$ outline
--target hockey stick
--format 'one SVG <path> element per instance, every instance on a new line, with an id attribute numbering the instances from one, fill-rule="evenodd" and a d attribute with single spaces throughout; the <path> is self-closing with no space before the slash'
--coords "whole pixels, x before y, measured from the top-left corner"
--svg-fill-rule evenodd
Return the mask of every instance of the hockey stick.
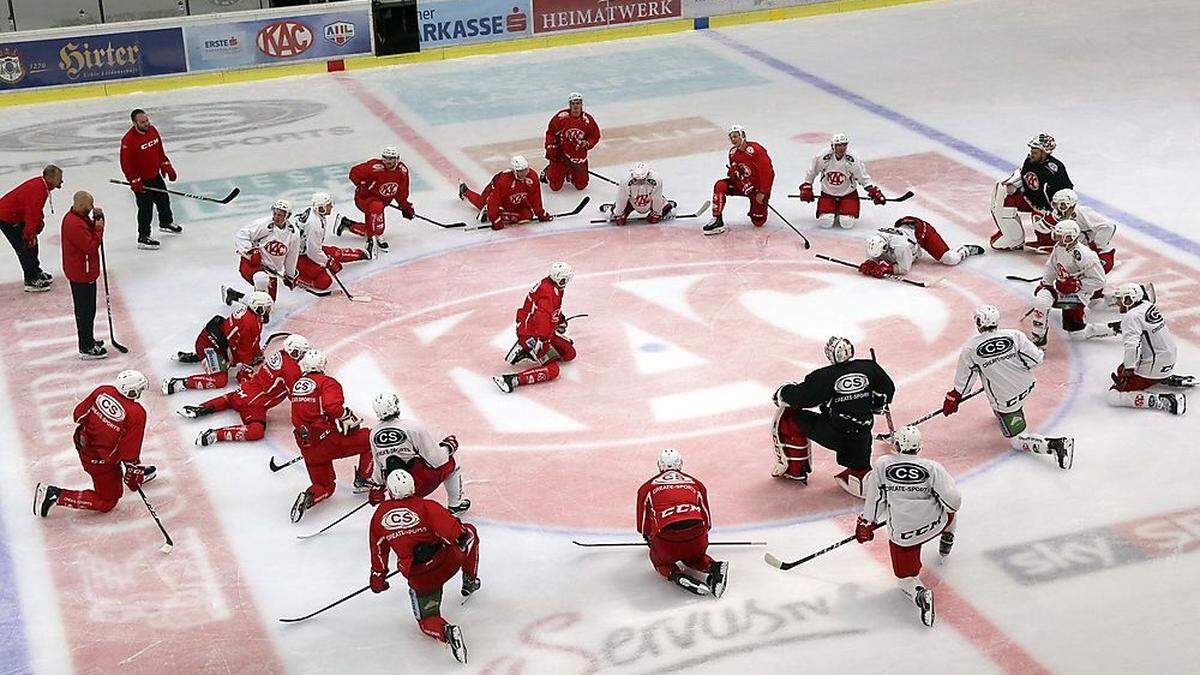
<path id="1" fill-rule="evenodd" d="M 116 350 L 123 354 L 128 353 L 128 348 L 118 342 L 115 338 L 111 306 L 105 251 L 102 239 L 99 246 L 101 261 L 107 317 L 111 343 Z"/>
<path id="2" fill-rule="evenodd" d="M 687 214 L 682 214 L 676 215 L 669 219 L 663 219 L 660 223 L 669 220 L 687 219 L 699 217 L 709 210 L 711 206 L 711 200 L 706 200 L 695 212 Z M 613 222 L 613 218 L 590 219 L 590 223 L 595 224 Z M 600 210 L 610 213 L 614 205 L 610 204 L 603 204 Z M 642 217 L 630 219 L 628 222 L 646 222 L 648 218 Z M 605 210 L 605 206 L 610 208 Z"/>
<path id="3" fill-rule="evenodd" d="M 370 501 L 365 501 L 347 513 L 318 531 L 307 535 L 297 535 L 297 538 L 303 540 L 312 538 L 325 532 L 363 508 L 369 505 Z"/>
<path id="4" fill-rule="evenodd" d="M 1041 277 L 1034 277 L 1030 278 L 1013 275 L 1006 275 L 1005 278 L 1007 280 L 1017 281 L 1029 283 L 1041 281 Z"/>
<path id="5" fill-rule="evenodd" d="M 140 486 L 138 486 L 137 491 L 148 510 L 164 537 L 165 543 L 160 547 L 160 551 L 165 554 L 170 553 L 173 548 L 173 540 L 167 532 L 159 516 Z"/>
<path id="6" fill-rule="evenodd" d="M 607 177 L 590 170 L 588 170 L 587 173 L 592 176 L 599 179 L 609 183 L 613 185 L 618 185 L 620 184 L 616 181 Z"/>
<path id="7" fill-rule="evenodd" d="M 586 313 L 579 313 L 581 314 L 572 315 L 564 318 L 563 321 L 565 322 L 569 322 L 575 319 L 580 318 L 584 318 L 590 315 Z"/>
<path id="8" fill-rule="evenodd" d="M 914 194 L 911 190 L 906 192 L 898 197 L 884 199 L 887 202 L 903 202 L 913 197 Z M 788 194 L 787 198 L 801 198 L 801 195 L 797 194 Z M 860 195 L 858 198 L 861 200 L 871 200 L 869 196 Z"/>
<path id="9" fill-rule="evenodd" d="M 889 436 L 894 437 L 895 430 L 892 415 L 890 409 L 890 402 L 883 407 L 885 419 L 889 430 Z M 872 361 L 877 364 L 876 354 L 873 347 L 869 350 Z"/>
<path id="10" fill-rule="evenodd" d="M 830 545 L 823 549 L 797 560 L 786 562 L 781 560 L 770 553 L 764 554 L 764 561 L 769 565 L 778 569 L 786 571 L 827 553 L 856 539 L 856 535 L 851 535 Z M 878 529 L 887 523 L 886 521 L 875 524 L 873 530 Z"/>
<path id="11" fill-rule="evenodd" d="M 184 192 L 167 189 L 156 188 L 151 186 L 145 186 L 144 189 L 150 191 L 168 194 L 221 204 L 227 204 L 240 194 L 240 188 L 234 187 L 227 196 L 221 199 Z M 109 182 L 115 184 L 130 186 L 131 183 L 115 179 L 110 179 Z"/>
<path id="12" fill-rule="evenodd" d="M 304 455 L 300 455 L 282 464 L 276 464 L 274 456 L 270 457 L 269 467 L 272 472 L 277 472 L 302 460 Z"/>
<path id="13" fill-rule="evenodd" d="M 585 196 L 574 209 L 562 213 L 552 214 L 554 219 L 578 215 L 590 201 L 590 196 Z M 491 228 L 491 222 L 486 222 L 478 225 L 465 227 L 469 231 L 487 229 Z M 521 225 L 531 223 L 536 221 L 535 220 L 523 220 L 512 224 L 514 225 Z"/>
<path id="14" fill-rule="evenodd" d="M 806 250 L 811 248 L 811 244 L 805 235 L 788 221 L 775 207 L 768 202 L 767 204 L 769 209 L 789 226 L 803 241 L 804 247 Z"/>
<path id="15" fill-rule="evenodd" d="M 285 339 L 293 333 L 283 331 L 270 334 L 266 339 L 263 344 L 266 346 L 270 345 L 272 342 L 278 339 Z"/>
<path id="16" fill-rule="evenodd" d="M 884 275 L 883 278 L 925 288 L 935 285 L 939 281 L 929 282 L 914 280 L 895 275 Z M 858 270 L 859 266 L 854 263 L 823 254 L 815 254 L 815 257 L 838 264 Z"/>
<path id="17" fill-rule="evenodd" d="M 573 540 L 572 543 L 581 547 L 639 547 L 646 546 L 648 542 L 596 542 L 590 543 Z M 757 541 L 733 541 L 715 542 L 709 541 L 708 546 L 765 546 L 767 542 Z"/>
<path id="18" fill-rule="evenodd" d="M 309 614 L 295 618 L 282 618 L 278 621 L 285 623 L 290 623 L 302 621 L 308 619 L 334 607 L 370 589 L 370 584 L 354 592 Z M 384 579 L 388 579 L 400 572 L 397 569 L 387 574 Z"/>
<path id="19" fill-rule="evenodd" d="M 940 407 L 935 410 L 909 423 L 907 426 L 916 426 L 937 416 L 942 414 L 942 408 Z M 959 401 L 960 404 L 983 392 L 982 388 L 962 397 Z M 876 440 L 886 441 L 890 440 L 890 434 L 876 434 L 875 437 Z"/>
<path id="20" fill-rule="evenodd" d="M 372 296 L 366 294 L 352 295 L 335 272 L 330 271 L 331 276 L 341 289 L 350 302 L 369 303 L 373 300 Z"/>
<path id="21" fill-rule="evenodd" d="M 464 222 L 444 223 L 430 218 L 414 212 L 414 218 L 430 223 L 442 228 L 451 229 L 465 227 L 468 223 Z M 392 202 L 389 202 L 388 207 L 400 210 L 398 206 Z"/>

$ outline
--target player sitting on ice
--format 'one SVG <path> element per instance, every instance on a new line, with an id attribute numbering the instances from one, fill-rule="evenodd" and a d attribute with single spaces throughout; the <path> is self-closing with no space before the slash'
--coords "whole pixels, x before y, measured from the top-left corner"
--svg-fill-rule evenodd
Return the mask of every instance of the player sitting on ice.
<path id="1" fill-rule="evenodd" d="M 155 466 L 141 465 L 140 460 L 147 413 L 138 400 L 148 385 L 147 377 L 135 370 L 125 370 L 118 374 L 114 385 L 100 385 L 75 407 L 73 417 L 76 424 L 73 439 L 83 470 L 92 478 L 93 490 L 74 490 L 38 483 L 33 506 L 35 515 L 45 517 L 55 504 L 75 509 L 109 512 L 115 507 L 122 495 L 122 480 L 129 491 L 135 491 L 156 476 Z"/>
<path id="2" fill-rule="evenodd" d="M 617 185 L 617 194 L 615 204 L 603 204 L 600 209 L 607 212 L 610 221 L 622 226 L 627 224 L 629 216 L 635 212 L 644 216 L 647 222 L 652 224 L 676 217 L 676 202 L 664 198 L 662 181 L 658 173 L 650 168 L 645 162 L 637 162 L 630 169 L 628 178 Z"/>
<path id="3" fill-rule="evenodd" d="M 1051 202 L 1055 220 L 1074 220 L 1079 226 L 1083 237 L 1088 246 L 1097 253 L 1106 274 L 1111 272 L 1115 264 L 1115 249 L 1112 244 L 1116 229 L 1116 224 L 1105 218 L 1092 209 L 1078 205 L 1078 197 L 1073 189 L 1067 188 L 1054 193 Z"/>
<path id="4" fill-rule="evenodd" d="M 830 139 L 830 152 L 820 154 L 815 157 L 803 183 L 799 186 L 801 200 L 807 202 L 817 201 L 816 217 L 821 228 L 828 229 L 837 226 L 847 229 L 854 227 L 851 219 L 858 220 L 860 213 L 860 201 L 856 186 L 863 185 L 872 201 L 878 205 L 886 204 L 886 199 L 879 187 L 874 185 L 863 162 L 847 152 L 850 137 L 839 132 Z M 814 196 L 813 183 L 820 176 L 821 191 L 818 199 Z"/>
<path id="5" fill-rule="evenodd" d="M 1030 213 L 1034 224 L 1036 240 L 1028 244 L 1035 247 L 1049 249 L 1054 243 L 1049 229 L 1055 222 L 1052 212 L 1051 199 L 1056 193 L 1073 185 L 1062 162 L 1052 155 L 1056 147 L 1055 139 L 1044 132 L 1028 142 L 1029 152 L 1021 168 L 1017 169 L 1007 178 L 997 183 L 993 195 L 991 209 L 998 231 L 991 236 L 991 246 L 998 250 L 1020 250 L 1026 245 L 1024 225 L 1019 214 Z"/>
<path id="6" fill-rule="evenodd" d="M 357 456 L 358 462 L 354 483 L 356 489 L 364 490 L 368 487 L 372 460 L 369 430 L 360 427 L 361 421 L 351 409 L 345 407 L 341 383 L 324 373 L 327 363 L 326 355 L 315 349 L 309 349 L 299 361 L 301 376 L 293 385 L 289 394 L 294 435 L 312 484 L 298 495 L 291 512 L 292 523 L 298 522 L 307 510 L 333 494 L 337 482 L 332 460 Z"/>
<path id="7" fill-rule="evenodd" d="M 197 337 L 192 352 L 179 351 L 172 359 L 185 363 L 203 363 L 205 373 L 184 378 L 168 377 L 161 382 L 163 395 L 170 395 L 186 389 L 219 389 L 227 386 L 231 369 L 238 368 L 237 377 L 239 382 L 248 378 L 252 368 L 261 363 L 263 356 L 260 341 L 263 323 L 267 318 L 273 303 L 267 293 L 256 291 L 249 294 L 244 302 L 238 302 L 229 317 L 213 316 L 207 323 Z"/>
<path id="8" fill-rule="evenodd" d="M 711 595 L 719 599 L 727 586 L 729 562 L 713 560 L 708 554 L 708 534 L 712 525 L 706 488 L 699 480 L 682 471 L 683 458 L 677 449 L 668 448 L 661 451 L 657 463 L 658 473 L 639 488 L 636 507 L 636 528 L 647 543 L 650 560 L 656 571 L 669 581 L 696 595 Z M 707 575 L 702 583 L 687 573 L 685 567 Z"/>
<path id="9" fill-rule="evenodd" d="M 327 229 L 327 220 L 333 213 L 333 201 L 327 193 L 313 193 L 311 206 L 295 216 L 294 222 L 301 236 L 301 249 L 297 264 L 297 282 L 307 287 L 322 291 L 328 290 L 333 282 L 331 276 L 340 272 L 344 263 L 368 260 L 372 259 L 376 241 L 374 237 L 367 239 L 367 249 L 345 248 L 324 245 Z"/>
<path id="10" fill-rule="evenodd" d="M 459 198 L 467 201 L 480 211 L 480 222 L 490 222 L 493 230 L 500 230 L 506 226 L 536 219 L 542 222 L 549 222 L 554 218 L 543 208 L 540 184 L 536 173 L 531 169 L 525 157 L 518 155 L 511 157 L 509 169 L 497 173 L 480 194 L 468 189 L 465 183 L 459 184 Z"/>
<path id="11" fill-rule="evenodd" d="M 256 441 L 264 438 L 269 410 L 286 400 L 292 387 L 301 376 L 298 360 L 311 348 L 307 339 L 298 334 L 291 334 L 285 338 L 282 349 L 269 356 L 248 378 L 242 381 L 238 389 L 203 402 L 198 405 L 187 405 L 177 410 L 177 414 L 189 418 L 198 418 L 229 409 L 235 410 L 241 418 L 242 424 L 204 430 L 195 440 L 195 444 L 202 447 L 225 441 Z"/>
<path id="12" fill-rule="evenodd" d="M 481 583 L 478 575 L 479 541 L 476 527 L 462 522 L 438 503 L 416 496 L 413 477 L 400 468 L 389 473 L 386 486 L 387 496 L 376 508 L 369 527 L 371 566 L 369 585 L 373 593 L 380 593 L 391 588 L 388 581 L 391 553 L 397 554 L 397 569 L 407 580 L 414 615 L 422 632 L 449 646 L 455 659 L 461 663 L 467 663 L 467 652 L 460 628 L 445 621 L 440 612 L 444 584 L 462 570 L 461 594 L 464 598 L 479 590 Z"/>
<path id="13" fill-rule="evenodd" d="M 385 230 L 385 208 L 394 201 L 405 219 L 412 220 L 415 216 L 415 210 L 409 199 L 409 170 L 401 160 L 399 150 L 391 145 L 383 149 L 379 158 L 373 158 L 352 167 L 349 173 L 349 179 L 355 186 L 354 204 L 363 212 L 365 222 L 359 223 L 344 217 L 336 220 L 336 235 L 341 236 L 347 229 L 357 235 L 376 240 L 378 247 L 386 252 L 388 245 L 382 238 Z"/>
<path id="14" fill-rule="evenodd" d="M 750 202 L 749 215 L 754 227 L 762 227 L 767 221 L 770 195 L 775 175 L 772 162 L 765 148 L 757 142 L 748 141 L 745 128 L 736 124 L 731 126 L 728 135 L 731 145 L 728 156 L 727 177 L 719 180 L 714 184 L 712 203 L 713 219 L 702 228 L 705 235 L 716 235 L 725 231 L 723 213 L 727 197 L 733 195 L 747 197 Z"/>
<path id="15" fill-rule="evenodd" d="M 942 411 L 945 417 L 956 413 L 963 396 L 973 384 L 977 376 L 1000 426 L 1003 437 L 1010 439 L 1012 449 L 1036 454 L 1053 455 L 1061 469 L 1070 469 L 1073 463 L 1074 439 L 1069 437 L 1049 437 L 1026 433 L 1027 425 L 1023 410 L 1026 401 L 1037 383 L 1031 370 L 1042 362 L 1044 355 L 1020 330 L 999 328 L 1000 312 L 994 305 L 982 305 L 974 313 L 978 334 L 967 341 L 960 353 L 953 388 L 946 394 Z"/>
<path id="16" fill-rule="evenodd" d="M 556 262 L 551 265 L 550 273 L 531 289 L 522 307 L 517 310 L 516 319 L 517 340 L 506 356 L 506 361 L 511 365 L 516 365 L 525 360 L 533 360 L 537 365 L 516 373 L 494 376 L 493 380 L 499 389 L 508 394 L 517 387 L 555 380 L 560 374 L 559 362 L 571 362 L 577 354 L 572 341 L 566 334 L 569 325 L 561 313 L 561 308 L 565 287 L 574 275 L 573 268 L 567 262 Z"/>
<path id="17" fill-rule="evenodd" d="M 934 593 L 920 580 L 922 544 L 940 535 L 939 552 L 943 559 L 950 554 L 954 539 L 955 515 L 961 506 L 961 495 L 952 477 L 938 462 L 915 456 L 923 446 L 920 431 L 911 425 L 896 430 L 893 441 L 898 454 L 887 454 L 878 458 L 864 481 L 865 503 L 856 527 L 855 538 L 860 544 L 873 540 L 875 528 L 885 521 L 890 532 L 889 544 L 892 566 L 901 590 L 919 607 L 922 624 L 931 628 L 935 621 Z"/>
<path id="18" fill-rule="evenodd" d="M 1114 329 L 1106 324 L 1090 325 L 1086 322 L 1087 301 L 1105 288 L 1106 275 L 1096 253 L 1083 244 L 1079 227 L 1072 219 L 1056 222 L 1053 228 L 1054 246 L 1044 271 L 1041 281 L 1035 289 L 1032 306 L 1033 326 L 1030 336 L 1036 347 L 1046 346 L 1048 330 L 1047 316 L 1051 308 L 1060 308 L 1062 312 L 1062 325 L 1069 337 L 1083 339 L 1111 336 Z"/>
<path id="19" fill-rule="evenodd" d="M 889 376 L 874 360 L 854 359 L 854 345 L 845 338 L 832 336 L 825 345 L 825 354 L 831 365 L 811 371 L 802 382 L 787 383 L 779 387 L 773 397 L 777 410 L 773 423 L 776 463 L 771 471 L 773 477 L 797 480 L 805 484 L 810 470 L 810 439 L 835 452 L 842 471 L 835 476 L 836 483 L 849 494 L 863 498 L 862 478 L 870 471 L 874 415 L 882 412 L 895 395 L 895 385 Z"/>
<path id="20" fill-rule="evenodd" d="M 254 286 L 254 290 L 267 292 L 273 301 L 277 296 L 277 281 L 282 278 L 289 287 L 294 287 L 295 271 L 301 247 L 301 236 L 291 219 L 292 207 L 288 200 L 280 199 L 273 203 L 271 216 L 261 218 L 242 228 L 236 233 L 236 249 L 240 257 L 239 272 L 243 279 Z M 246 293 L 222 286 L 222 300 L 229 306 L 244 297 Z"/>
<path id="21" fill-rule="evenodd" d="M 967 243 L 951 251 L 936 229 L 929 223 L 913 216 L 906 216 L 896 221 L 894 228 L 879 228 L 878 233 L 867 239 L 866 246 L 867 259 L 858 267 L 861 274 L 878 278 L 889 276 L 904 276 L 918 259 L 921 251 L 944 265 L 955 266 L 968 257 L 984 254 L 984 247 Z"/>
<path id="22" fill-rule="evenodd" d="M 1113 384 L 1108 394 L 1108 402 L 1113 406 L 1162 410 L 1180 416 L 1186 412 L 1186 396 L 1182 393 L 1146 391 L 1155 386 L 1189 387 L 1194 385 L 1194 376 L 1172 375 L 1176 362 L 1176 344 L 1159 309 L 1146 295 L 1142 286 L 1136 283 L 1124 283 L 1114 293 L 1114 299 L 1122 315 L 1120 327 L 1124 351 L 1123 360 L 1112 375 Z"/>
<path id="23" fill-rule="evenodd" d="M 568 97 L 568 108 L 560 110 L 550 119 L 545 136 L 545 157 L 549 163 L 541 175 L 541 181 L 547 183 L 549 188 L 556 192 L 561 189 L 568 178 L 577 190 L 584 190 L 589 183 L 588 162 L 588 152 L 596 146 L 601 137 L 600 130 L 593 117 L 584 111 L 582 94 L 573 91 Z"/>
<path id="24" fill-rule="evenodd" d="M 451 434 L 435 444 L 428 430 L 416 420 L 400 418 L 400 402 L 396 394 L 388 392 L 377 395 L 373 402 L 374 412 L 383 424 L 373 429 L 370 438 L 374 469 L 372 474 L 369 501 L 374 505 L 383 500 L 387 476 L 394 470 L 402 469 L 410 474 L 415 483 L 415 495 L 423 498 L 429 495 L 440 485 L 445 485 L 449 512 L 457 515 L 469 509 L 471 502 L 464 497 L 462 476 L 455 458 L 459 441 Z"/>

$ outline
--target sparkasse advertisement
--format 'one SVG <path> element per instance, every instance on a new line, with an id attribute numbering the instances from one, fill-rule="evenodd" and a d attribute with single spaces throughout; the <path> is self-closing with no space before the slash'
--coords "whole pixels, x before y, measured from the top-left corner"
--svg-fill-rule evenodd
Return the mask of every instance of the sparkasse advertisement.
<path id="1" fill-rule="evenodd" d="M 523 37 L 531 34 L 530 0 L 431 0 L 418 3 L 418 18 L 420 26 L 420 41 L 423 49 L 470 43 L 488 42 Z"/>

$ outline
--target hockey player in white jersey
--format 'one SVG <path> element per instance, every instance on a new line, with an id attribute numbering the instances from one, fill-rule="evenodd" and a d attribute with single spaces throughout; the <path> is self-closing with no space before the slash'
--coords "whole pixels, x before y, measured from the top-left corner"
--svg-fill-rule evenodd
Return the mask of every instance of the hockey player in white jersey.
<path id="1" fill-rule="evenodd" d="M 629 217 L 635 212 L 644 216 L 646 221 L 651 224 L 674 218 L 676 214 L 676 202 L 664 198 L 662 180 L 658 173 L 652 169 L 644 162 L 638 162 L 631 167 L 626 179 L 617 185 L 617 194 L 615 204 L 601 206 L 602 210 L 606 210 L 610 220 L 618 225 L 626 225 Z"/>
<path id="2" fill-rule="evenodd" d="M 860 202 L 857 187 L 862 184 L 874 203 L 880 205 L 887 203 L 883 193 L 873 182 L 862 162 L 847 151 L 849 140 L 847 134 L 834 134 L 830 141 L 830 151 L 815 156 L 804 181 L 800 186 L 800 198 L 806 202 L 817 201 L 816 214 L 820 227 L 827 229 L 835 225 L 847 229 L 854 227 L 851 219 L 858 220 L 860 212 Z M 817 198 L 813 192 L 813 182 L 820 177 L 820 194 Z"/>
<path id="3" fill-rule="evenodd" d="M 1114 299 L 1122 315 L 1120 326 L 1124 352 L 1122 362 L 1112 376 L 1113 384 L 1108 394 L 1108 402 L 1113 406 L 1163 410 L 1180 416 L 1186 412 L 1186 396 L 1181 393 L 1147 391 L 1154 386 L 1186 387 L 1194 385 L 1194 378 L 1172 374 L 1176 363 L 1176 345 L 1165 320 L 1157 306 L 1146 297 L 1143 287 L 1136 283 L 1121 284 L 1114 294 Z"/>
<path id="4" fill-rule="evenodd" d="M 372 259 L 377 237 L 367 237 L 367 249 L 334 247 L 324 244 L 328 225 L 333 213 L 332 199 L 325 193 L 313 193 L 310 207 L 295 215 L 293 220 L 301 238 L 301 252 L 296 265 L 296 284 L 319 291 L 327 291 L 333 283 L 332 276 L 341 271 L 344 263 Z"/>
<path id="5" fill-rule="evenodd" d="M 240 257 L 239 274 L 257 290 L 267 292 L 275 301 L 277 293 L 277 282 L 281 279 L 290 286 L 294 284 L 297 263 L 301 248 L 301 236 L 292 219 L 292 206 L 288 200 L 278 199 L 272 205 L 272 214 L 258 219 L 238 230 L 235 236 L 235 246 Z M 222 295 L 227 306 L 244 297 L 244 293 L 222 286 Z"/>
<path id="6" fill-rule="evenodd" d="M 967 341 L 960 353 L 953 388 L 946 393 L 942 413 L 948 416 L 958 411 L 960 401 L 978 378 L 1005 437 L 1009 438 L 1013 449 L 1034 454 L 1054 455 L 1060 469 L 1069 470 L 1073 464 L 1074 440 L 1069 437 L 1048 437 L 1038 434 L 1026 433 L 1027 427 L 1023 407 L 1037 383 L 1031 370 L 1042 362 L 1044 355 L 1020 330 L 999 328 L 1000 312 L 994 305 L 982 305 L 975 311 L 975 318 L 978 334 Z"/>
<path id="7" fill-rule="evenodd" d="M 902 276 L 908 273 L 923 251 L 930 257 L 944 265 L 955 266 L 968 257 L 984 254 L 984 247 L 965 243 L 952 251 L 937 231 L 931 224 L 913 216 L 907 216 L 897 220 L 892 228 L 881 228 L 865 242 L 867 258 L 859 267 L 860 274 L 881 278 L 889 275 Z"/>
<path id="8" fill-rule="evenodd" d="M 1111 272 L 1115 264 L 1115 251 L 1112 241 L 1116 231 L 1116 224 L 1106 218 L 1093 209 L 1078 205 L 1078 197 L 1073 189 L 1067 188 L 1055 192 L 1051 201 L 1054 217 L 1057 221 L 1073 220 L 1079 225 L 1081 233 L 1087 245 L 1097 253 L 1106 274 Z"/>
<path id="9" fill-rule="evenodd" d="M 464 495 L 461 473 L 454 456 L 458 448 L 456 436 L 448 436 L 436 444 L 424 425 L 414 420 L 400 418 L 399 398 L 393 393 L 380 393 L 373 401 L 374 412 L 383 424 L 371 430 L 370 442 L 373 458 L 372 488 L 369 496 L 371 503 L 376 504 L 383 499 L 388 473 L 400 467 L 411 474 L 415 483 L 415 493 L 419 498 L 429 495 L 440 485 L 444 485 L 447 493 L 447 509 L 454 514 L 465 512 L 472 504 Z"/>
<path id="10" fill-rule="evenodd" d="M 1062 325 L 1069 337 L 1082 339 L 1113 335 L 1113 330 L 1107 324 L 1089 325 L 1086 320 L 1087 303 L 1097 292 L 1102 292 L 1106 281 L 1106 275 L 1097 254 L 1084 244 L 1079 226 L 1074 220 L 1062 220 L 1053 226 L 1054 246 L 1040 282 L 1035 289 L 1032 305 L 1033 327 L 1030 336 L 1035 346 L 1044 347 L 1047 340 L 1048 326 L 1047 317 L 1051 308 L 1060 308 L 1062 312 Z"/>
<path id="11" fill-rule="evenodd" d="M 962 498 L 953 478 L 937 461 L 916 457 L 922 445 L 921 434 L 915 426 L 906 426 L 896 430 L 893 439 L 896 452 L 878 457 L 864 480 L 864 506 L 856 527 L 855 538 L 860 544 L 872 540 L 878 523 L 886 522 L 890 532 L 889 543 L 892 566 L 901 589 L 920 609 L 922 624 L 931 627 L 935 624 L 934 594 L 920 579 L 922 544 L 940 535 L 939 552 L 942 557 L 949 556 L 954 540 L 955 514 L 960 509 Z"/>

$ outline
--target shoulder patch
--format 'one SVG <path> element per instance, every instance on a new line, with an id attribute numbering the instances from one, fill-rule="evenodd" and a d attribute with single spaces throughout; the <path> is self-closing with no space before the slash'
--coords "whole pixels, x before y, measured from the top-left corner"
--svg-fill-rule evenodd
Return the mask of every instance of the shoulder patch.
<path id="1" fill-rule="evenodd" d="M 1072 256 L 1077 262 L 1082 260 L 1082 255 L 1081 251 L 1077 248 L 1076 248 L 1071 251 Z"/>
<path id="2" fill-rule="evenodd" d="M 1059 169 L 1059 165 L 1055 162 L 1049 160 L 1046 164 L 1048 170 L 1056 174 Z"/>
<path id="3" fill-rule="evenodd" d="M 855 159 L 851 154 L 847 153 L 848 154 L 844 155 L 844 159 L 849 163 L 853 163 L 856 161 Z"/>
<path id="4" fill-rule="evenodd" d="M 821 158 L 823 161 L 827 161 L 831 159 L 833 155 L 832 154 L 831 152 L 823 155 Z"/>

